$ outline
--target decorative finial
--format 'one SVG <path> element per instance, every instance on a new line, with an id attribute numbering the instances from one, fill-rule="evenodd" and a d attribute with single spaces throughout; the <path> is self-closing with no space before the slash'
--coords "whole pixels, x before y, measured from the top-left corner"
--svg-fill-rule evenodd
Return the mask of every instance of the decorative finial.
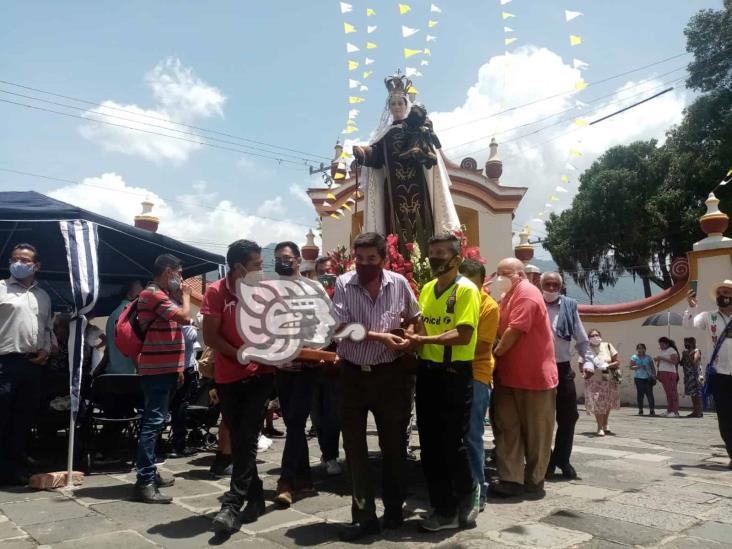
<path id="1" fill-rule="evenodd" d="M 519 241 L 518 245 L 514 249 L 515 257 L 526 264 L 534 257 L 534 247 L 529 241 L 530 232 L 527 226 L 518 233 Z"/>
<path id="2" fill-rule="evenodd" d="M 489 147 L 490 153 L 485 165 L 485 173 L 488 178 L 498 183 L 502 173 L 502 162 L 498 157 L 498 144 L 494 138 L 492 138 Z"/>

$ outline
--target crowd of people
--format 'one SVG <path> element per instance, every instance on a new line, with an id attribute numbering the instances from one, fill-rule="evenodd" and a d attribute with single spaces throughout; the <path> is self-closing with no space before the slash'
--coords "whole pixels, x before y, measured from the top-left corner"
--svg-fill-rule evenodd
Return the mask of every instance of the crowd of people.
<path id="1" fill-rule="evenodd" d="M 718 310 L 698 312 L 696 294 L 690 290 L 683 325 L 704 330 L 712 350 L 706 371 L 695 338 L 686 338 L 681 353 L 669 338 L 661 337 L 654 357 L 641 342 L 625 368 L 616 349 L 597 329 L 584 330 L 576 301 L 563 294 L 564 284 L 560 273 L 527 274 L 524 263 L 512 257 L 500 261 L 489 278 L 482 262 L 462 258 L 459 239 L 449 232 L 431 237 L 427 251 L 433 277 L 416 296 L 405 277 L 386 268 L 387 241 L 377 233 L 363 233 L 353 241 L 354 270 L 336 276 L 331 259 L 319 258 L 313 272 L 301 273 L 302 257 L 295 242 L 280 242 L 275 248 L 274 272 L 284 280 L 307 276 L 320 282 L 319 298 L 330 301 L 337 322 L 332 360 L 310 361 L 295 357 L 283 363 L 240 362 L 239 351 L 245 343 L 237 326 L 239 282 L 261 280 L 262 248 L 254 242 L 240 239 L 229 246 L 226 258 L 229 273 L 206 288 L 198 320 L 191 313 L 191 289 L 183 278 L 181 261 L 172 255 L 160 255 L 152 268 L 153 278 L 148 284 L 130 283 L 118 308 L 108 317 L 106 334 L 90 336 L 93 349 L 106 342 L 105 373 L 139 375 L 144 403 L 135 459 L 137 475 L 133 498 L 146 503 L 171 503 L 172 499 L 159 490 L 175 483 L 156 469 L 156 453 L 162 432 L 170 416 L 172 454 L 189 456 L 186 409 L 200 377 L 214 379 L 206 385 L 206 396 L 222 411 L 213 474 L 232 477 L 213 525 L 217 532 L 231 533 L 265 513 L 264 489 L 257 470 L 257 453 L 263 431 L 275 436 L 270 406 L 275 396 L 287 430 L 274 503 L 283 508 L 315 492 L 306 429 L 311 418 L 328 475 L 340 475 L 339 442 L 342 435 L 352 500 L 352 522 L 341 532 L 341 540 L 352 541 L 402 526 L 408 489 L 406 472 L 413 415 L 418 428 L 419 454 L 431 509 L 419 523 L 428 532 L 471 526 L 490 497 L 542 498 L 546 477 L 577 478 L 571 459 L 575 425 L 579 417 L 575 379 L 577 371 L 584 377 L 586 411 L 597 419 L 597 436 L 610 436 L 609 413 L 620 406 L 619 388 L 624 368 L 633 373 L 640 416 L 647 400 L 651 416 L 656 414 L 652 387 L 660 380 L 667 398 L 667 416 L 680 416 L 677 387 L 681 367 L 686 393 L 693 401 L 692 417 L 703 416 L 705 386 L 715 399 L 721 435 L 732 458 L 732 348 L 727 336 L 732 328 L 732 280 L 713 287 Z M 1 484 L 27 483 L 27 446 L 47 360 L 63 343 L 63 324 L 53 318 L 49 296 L 37 283 L 42 261 L 31 244 L 17 244 L 11 252 L 9 279 L 0 281 L 0 480 Z M 116 327 L 133 305 L 144 336 L 139 356 L 128 357 L 115 345 Z M 375 420 L 381 454 L 383 517 L 378 520 L 367 442 L 367 419 L 370 411 Z M 487 415 L 494 436 L 497 477 L 487 482 L 484 437 Z M 361 324 L 367 333 L 361 340 L 336 337 L 341 326 Z"/>

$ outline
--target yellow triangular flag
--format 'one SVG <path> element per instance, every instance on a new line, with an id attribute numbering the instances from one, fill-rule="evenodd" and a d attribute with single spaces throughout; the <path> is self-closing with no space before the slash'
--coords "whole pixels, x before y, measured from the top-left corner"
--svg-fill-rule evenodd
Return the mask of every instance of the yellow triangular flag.
<path id="1" fill-rule="evenodd" d="M 351 158 L 354 156 L 351 154 L 344 150 L 341 155 L 340 158 Z"/>
<path id="2" fill-rule="evenodd" d="M 506 45 L 506 46 L 511 44 L 517 40 L 517 38 L 513 37 L 511 38 L 505 38 L 504 41 L 504 45 Z"/>
<path id="3" fill-rule="evenodd" d="M 367 8 L 366 11 L 366 15 L 369 16 L 373 16 L 376 14 L 375 10 L 371 8 Z"/>
<path id="4" fill-rule="evenodd" d="M 574 120 L 574 124 L 581 127 L 585 127 L 589 125 L 588 124 L 587 120 L 580 118 L 578 118 Z"/>
<path id="5" fill-rule="evenodd" d="M 367 42 L 367 46 L 366 44 L 367 49 L 373 49 L 377 48 L 377 45 L 375 43 L 371 42 Z"/>
<path id="6" fill-rule="evenodd" d="M 336 213 L 332 213 L 331 212 L 330 217 L 337 219 L 339 219 L 339 217 Z"/>
<path id="7" fill-rule="evenodd" d="M 349 71 L 351 71 L 355 70 L 359 67 L 359 63 L 357 61 L 349 60 L 348 63 L 348 67 Z"/>
<path id="8" fill-rule="evenodd" d="M 352 209 L 348 203 L 344 203 L 343 206 L 345 208 L 350 212 L 352 211 Z"/>
<path id="9" fill-rule="evenodd" d="M 343 173 L 339 172 L 335 174 L 334 179 L 344 179 L 345 177 L 345 175 Z"/>
<path id="10" fill-rule="evenodd" d="M 341 132 L 344 134 L 349 134 L 354 133 L 359 130 L 356 127 L 352 126 L 348 126 Z"/>
<path id="11" fill-rule="evenodd" d="M 563 175 L 560 177 L 561 181 L 565 182 L 569 182 L 569 176 L 565 175 Z"/>
<path id="12" fill-rule="evenodd" d="M 581 36 L 575 35 L 570 35 L 569 40 L 570 38 L 570 45 L 572 46 L 576 46 L 583 43 L 583 40 Z"/>
<path id="13" fill-rule="evenodd" d="M 553 195 L 551 196 L 550 197 L 550 201 L 554 201 L 555 202 L 560 200 L 559 198 Z"/>
<path id="14" fill-rule="evenodd" d="M 351 24 L 346 22 L 344 22 L 344 32 L 347 34 L 356 32 L 356 28 Z"/>
<path id="15" fill-rule="evenodd" d="M 502 19 L 504 20 L 515 17 L 515 14 L 509 12 L 505 12 L 505 11 L 501 13 Z"/>
<path id="16" fill-rule="evenodd" d="M 727 173 L 726 175 L 728 176 L 732 176 L 732 169 L 730 169 Z"/>
<path id="17" fill-rule="evenodd" d="M 570 156 L 577 157 L 578 157 L 582 156 L 582 152 L 576 149 L 572 148 L 569 151 Z"/>
<path id="18" fill-rule="evenodd" d="M 364 102 L 365 100 L 364 98 L 355 96 L 349 96 L 348 100 L 349 104 L 355 104 Z"/>
<path id="19" fill-rule="evenodd" d="M 428 48 L 424 48 L 424 50 L 422 52 L 424 55 L 431 56 L 431 50 Z"/>
<path id="20" fill-rule="evenodd" d="M 330 199 L 331 200 L 336 200 L 336 196 L 331 192 L 329 192 L 328 194 L 327 192 L 326 198 Z"/>
<path id="21" fill-rule="evenodd" d="M 588 85 L 582 78 L 575 83 L 575 89 L 578 91 L 584 90 Z"/>
<path id="22" fill-rule="evenodd" d="M 403 15 L 411 11 L 411 7 L 409 5 L 405 4 L 399 4 L 398 6 L 400 14 Z"/>
<path id="23" fill-rule="evenodd" d="M 428 28 L 433 28 L 437 26 L 438 25 L 438 21 L 430 20 L 428 22 Z"/>
<path id="24" fill-rule="evenodd" d="M 405 58 L 409 58 L 413 56 L 419 54 L 424 52 L 421 50 L 417 50 L 406 48 L 404 48 L 404 56 Z"/>
<path id="25" fill-rule="evenodd" d="M 373 73 L 373 71 L 364 71 L 362 75 L 363 79 L 366 79 L 370 77 Z"/>

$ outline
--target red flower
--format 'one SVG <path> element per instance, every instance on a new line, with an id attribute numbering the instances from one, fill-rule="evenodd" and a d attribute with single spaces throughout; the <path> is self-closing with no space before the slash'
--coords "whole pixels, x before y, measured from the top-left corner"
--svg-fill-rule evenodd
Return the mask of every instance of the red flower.
<path id="1" fill-rule="evenodd" d="M 409 242 L 405 244 L 405 247 L 410 253 L 413 252 L 414 248 L 414 244 L 413 242 Z"/>

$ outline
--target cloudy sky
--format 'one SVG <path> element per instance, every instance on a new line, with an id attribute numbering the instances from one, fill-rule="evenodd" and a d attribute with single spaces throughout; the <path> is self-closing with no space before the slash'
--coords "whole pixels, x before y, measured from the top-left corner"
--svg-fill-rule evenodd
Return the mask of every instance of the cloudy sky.
<path id="1" fill-rule="evenodd" d="M 420 101 L 427 105 L 448 156 L 458 161 L 468 154 L 484 164 L 491 135 L 496 137 L 504 164 L 503 183 L 530 188 L 516 216 L 515 228 L 530 224 L 536 237 L 543 234 L 538 214 L 567 207 L 576 188 L 576 176 L 609 146 L 640 138 L 659 137 L 679 119 L 692 94 L 684 89 L 685 44 L 682 29 L 694 11 L 721 7 L 721 0 L 658 0 L 601 2 L 597 0 L 465 0 L 409 1 L 384 1 L 252 2 L 222 0 L 215 3 L 133 1 L 116 3 L 36 1 L 6 4 L 0 27 L 0 119 L 0 190 L 36 190 L 129 223 L 146 195 L 155 200 L 162 232 L 220 253 L 234 238 L 249 237 L 266 244 L 287 238 L 302 241 L 315 216 L 303 189 L 319 182 L 307 169 L 330 158 L 336 139 L 365 140 L 377 123 L 384 103 L 383 77 L 399 68 L 414 73 Z M 584 127 L 590 122 L 671 86 L 674 91 L 605 123 Z M 356 128 L 343 135 L 349 113 Z M 405 60 L 404 48 L 421 51 Z M 570 34 L 581 38 L 581 44 L 570 46 Z M 582 13 L 568 22 L 565 10 Z M 580 79 L 589 85 L 576 92 Z"/>

